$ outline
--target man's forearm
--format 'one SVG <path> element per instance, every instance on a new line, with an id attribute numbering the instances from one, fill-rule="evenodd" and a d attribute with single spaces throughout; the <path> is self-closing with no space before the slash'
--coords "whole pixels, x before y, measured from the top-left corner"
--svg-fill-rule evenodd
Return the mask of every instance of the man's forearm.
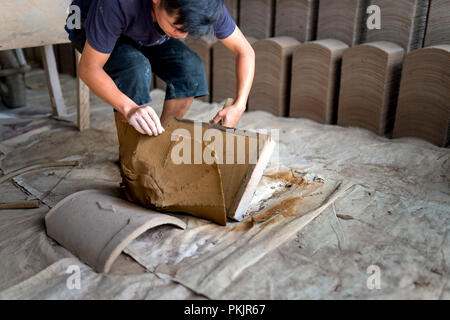
<path id="1" fill-rule="evenodd" d="M 237 80 L 236 104 L 242 106 L 245 108 L 251 88 L 253 83 L 255 68 L 255 55 L 253 50 L 236 55 L 236 78 Z"/>
<path id="2" fill-rule="evenodd" d="M 78 72 L 80 77 L 93 92 L 102 100 L 110 105 L 126 117 L 131 108 L 135 107 L 136 103 L 127 96 L 120 91 L 114 82 L 111 78 L 103 69 L 98 66 L 90 66 L 88 71 L 86 67 L 81 67 Z"/>
<path id="3" fill-rule="evenodd" d="M 226 107 L 219 111 L 211 121 L 213 124 L 221 123 L 223 126 L 233 128 L 237 123 L 245 110 L 249 94 L 253 83 L 255 68 L 255 55 L 253 49 L 249 44 L 245 46 L 246 40 L 241 33 L 239 38 L 244 39 L 245 41 L 241 41 L 242 46 L 238 46 L 240 49 L 233 50 L 236 46 L 233 47 L 232 42 L 228 43 L 229 47 L 233 52 L 237 52 L 236 56 L 236 77 L 237 81 L 236 96 L 236 102 L 231 106 Z M 236 35 L 234 39 L 236 39 Z"/>

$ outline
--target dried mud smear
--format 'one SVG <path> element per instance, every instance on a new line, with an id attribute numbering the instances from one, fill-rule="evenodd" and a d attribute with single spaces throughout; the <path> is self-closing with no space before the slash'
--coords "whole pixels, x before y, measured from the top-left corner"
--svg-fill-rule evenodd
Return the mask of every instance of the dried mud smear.
<path id="1" fill-rule="evenodd" d="M 263 228 L 279 221 L 285 218 L 298 215 L 297 214 L 296 210 L 298 202 L 304 197 L 300 196 L 296 196 L 285 199 L 271 206 L 260 213 L 254 214 L 241 223 L 230 229 L 230 231 L 239 232 L 247 231 L 260 223 Z M 284 172 L 279 172 L 269 175 L 264 175 L 264 177 L 284 185 L 283 189 L 274 193 L 270 199 L 265 199 L 263 202 L 280 197 L 285 193 L 287 188 L 295 187 L 303 189 L 312 184 L 301 177 L 295 177 L 292 171 L 282 171 Z"/>
<path id="2" fill-rule="evenodd" d="M 252 228 L 257 224 L 264 223 L 264 226 L 274 223 L 286 217 L 295 216 L 295 209 L 298 202 L 302 197 L 292 197 L 294 198 L 289 198 L 282 201 L 265 210 L 261 213 L 252 216 L 232 229 L 230 230 L 238 232 L 242 231 L 246 231 Z"/>

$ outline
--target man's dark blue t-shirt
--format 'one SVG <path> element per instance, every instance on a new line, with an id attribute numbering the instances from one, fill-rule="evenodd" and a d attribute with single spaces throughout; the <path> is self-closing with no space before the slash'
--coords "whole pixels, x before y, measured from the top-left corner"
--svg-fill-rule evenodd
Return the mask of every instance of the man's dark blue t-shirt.
<path id="1" fill-rule="evenodd" d="M 82 19 L 85 20 L 84 26 L 88 43 L 92 47 L 96 50 L 103 53 L 111 53 L 118 39 L 121 35 L 126 36 L 141 46 L 150 46 L 160 44 L 171 38 L 169 36 L 160 34 L 155 25 L 151 14 L 152 0 L 74 0 L 71 4 L 80 6 Z M 215 36 L 219 39 L 224 39 L 231 35 L 235 29 L 236 25 L 225 6 L 223 6 L 223 13 L 220 18 L 214 25 Z"/>

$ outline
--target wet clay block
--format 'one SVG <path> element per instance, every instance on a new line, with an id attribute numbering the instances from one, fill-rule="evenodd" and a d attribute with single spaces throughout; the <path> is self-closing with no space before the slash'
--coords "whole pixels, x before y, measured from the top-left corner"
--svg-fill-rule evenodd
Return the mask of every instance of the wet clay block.
<path id="1" fill-rule="evenodd" d="M 223 127 L 204 123 L 199 125 L 189 120 L 179 120 L 173 117 L 164 122 L 165 133 L 157 137 L 142 135 L 126 122 L 116 121 L 120 147 L 120 167 L 127 198 L 146 207 L 167 211 L 188 213 L 195 216 L 211 220 L 221 225 L 225 225 L 227 216 L 236 220 L 242 220 L 245 214 L 274 148 L 274 143 L 270 136 L 233 129 L 228 130 Z M 223 139 L 222 149 L 214 147 L 210 142 L 206 142 L 205 134 L 218 135 Z M 174 160 L 173 154 L 182 156 L 189 160 L 179 164 Z M 180 151 L 182 146 L 191 151 L 185 153 Z M 238 147 L 242 158 L 238 161 Z M 209 160 L 201 155 L 210 154 Z M 216 141 L 214 136 L 210 141 Z"/>
<path id="2" fill-rule="evenodd" d="M 206 79 L 209 89 L 210 95 L 199 98 L 199 100 L 206 102 L 210 102 L 212 95 L 212 88 L 211 84 L 212 80 L 212 47 L 217 40 L 215 39 L 210 39 L 205 37 L 199 38 L 192 38 L 188 37 L 184 42 L 199 56 L 203 63 L 205 69 Z"/>
<path id="3" fill-rule="evenodd" d="M 352 126 L 365 128 L 379 135 L 383 135 L 392 131 L 395 115 L 395 111 L 398 93 L 398 88 L 401 70 L 404 54 L 404 50 L 399 46 L 393 43 L 387 42 L 375 42 L 357 46 L 349 49 L 344 53 L 343 60 L 338 112 L 338 124 L 342 126 Z"/>
<path id="4" fill-rule="evenodd" d="M 450 141 L 450 45 L 442 45 L 421 49 L 410 53 L 405 60 L 402 75 L 394 132 L 394 138 L 405 137 L 417 137 L 423 139 L 441 147 L 448 146 Z"/>
<path id="5" fill-rule="evenodd" d="M 352 46 L 360 44 L 363 33 L 363 21 L 366 16 L 366 10 L 368 6 L 369 0 L 320 0 L 318 22 L 317 39 L 336 39 L 342 41 L 348 45 Z"/>
<path id="6" fill-rule="evenodd" d="M 321 123 L 328 124 L 334 123 L 336 118 L 338 85 L 340 76 L 341 59 L 345 51 L 348 47 L 344 42 L 332 39 L 325 39 L 306 43 L 297 47 L 293 54 L 293 60 L 291 90 L 290 111 L 289 116 L 299 118 L 307 118 Z"/>
<path id="7" fill-rule="evenodd" d="M 429 0 L 371 0 L 370 4 L 379 6 L 381 10 L 381 29 L 367 30 L 366 33 L 365 42 L 383 41 L 387 41 L 395 43 L 401 46 L 407 53 L 422 47 L 424 38 L 429 4 Z"/>
<path id="8" fill-rule="evenodd" d="M 253 37 L 257 39 L 263 39 L 272 37 L 273 31 L 273 22 L 275 7 L 275 0 L 243 0 L 240 4 L 240 28 L 245 36 Z"/>
<path id="9" fill-rule="evenodd" d="M 213 94 L 213 102 L 221 102 L 230 97 L 236 97 L 236 60 L 234 54 L 221 42 L 219 41 L 213 45 L 213 70 L 212 74 L 213 80 L 212 90 Z M 246 37 L 250 44 L 254 43 L 256 38 Z"/>
<path id="10" fill-rule="evenodd" d="M 450 44 L 450 0 L 432 0 L 430 6 L 430 10 L 427 24 L 425 40 L 425 47 L 445 44 Z"/>
<path id="11" fill-rule="evenodd" d="M 316 35 L 317 12 L 319 0 L 276 0 L 275 36 L 288 36 L 296 39 L 302 42 L 314 40 Z"/>
<path id="12" fill-rule="evenodd" d="M 297 40 L 290 37 L 276 37 L 268 39 L 256 41 L 253 45 L 256 56 L 256 69 L 253 87 L 249 97 L 248 109 L 251 111 L 259 110 L 269 112 L 277 116 L 287 116 L 289 107 L 289 95 L 291 72 L 292 55 L 295 49 L 301 43 Z"/>

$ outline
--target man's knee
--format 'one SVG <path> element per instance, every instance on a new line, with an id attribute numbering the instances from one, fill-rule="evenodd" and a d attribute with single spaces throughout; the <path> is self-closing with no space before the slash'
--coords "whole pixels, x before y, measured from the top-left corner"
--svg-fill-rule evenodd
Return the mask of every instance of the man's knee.
<path id="1" fill-rule="evenodd" d="M 130 73 L 130 77 L 134 80 L 135 84 L 140 85 L 144 85 L 149 88 L 152 80 L 152 72 L 151 65 L 149 61 L 145 56 L 141 55 L 141 56 L 135 58 L 128 66 L 128 72 Z"/>
<path id="2" fill-rule="evenodd" d="M 105 66 L 105 70 L 112 78 L 129 77 L 135 79 L 139 79 L 139 81 L 146 80 L 150 82 L 152 75 L 151 65 L 149 61 L 140 51 L 129 45 L 118 45 L 114 50 Z"/>
<path id="3" fill-rule="evenodd" d="M 152 73 L 151 66 L 149 60 L 145 56 L 141 55 L 137 55 L 131 59 L 126 59 L 122 60 L 122 64 L 116 72 L 113 72 L 113 77 L 120 78 L 126 78 L 130 81 L 134 80 L 143 83 L 148 83 L 149 85 L 152 77 Z"/>
<path id="4" fill-rule="evenodd" d="M 114 81 L 117 86 L 123 93 L 127 95 L 138 104 L 143 104 L 148 103 L 151 99 L 149 93 L 152 76 L 152 71 L 150 62 L 142 53 L 133 47 L 124 45 L 116 48 L 113 52 L 104 68 Z"/>
<path id="5" fill-rule="evenodd" d="M 165 100 L 171 100 L 179 98 L 204 96 L 208 94 L 208 81 L 206 78 L 205 68 L 203 63 L 199 56 L 191 49 L 185 45 L 183 47 L 179 47 L 177 51 L 179 54 L 176 62 L 171 74 L 167 74 L 165 79 L 167 83 L 166 95 Z"/>
<path id="6" fill-rule="evenodd" d="M 185 74 L 195 74 L 204 73 L 204 65 L 201 59 L 198 55 L 198 54 L 191 50 L 185 50 L 183 53 L 183 62 L 182 66 L 184 75 Z"/>

